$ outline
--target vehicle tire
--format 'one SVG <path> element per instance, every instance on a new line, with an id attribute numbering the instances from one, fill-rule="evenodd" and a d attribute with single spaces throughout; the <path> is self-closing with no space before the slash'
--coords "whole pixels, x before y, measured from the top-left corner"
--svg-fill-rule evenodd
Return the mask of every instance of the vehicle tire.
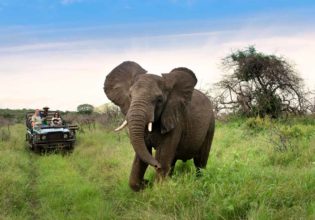
<path id="1" fill-rule="evenodd" d="M 32 146 L 32 150 L 35 152 L 39 151 L 38 150 L 37 146 L 34 144 Z"/>
<path id="2" fill-rule="evenodd" d="M 33 151 L 36 153 L 40 153 L 41 151 L 41 147 L 35 144 L 33 144 Z"/>
<path id="3" fill-rule="evenodd" d="M 72 151 L 73 153 L 74 148 L 73 144 L 69 144 L 66 149 L 67 151 L 71 153 Z"/>

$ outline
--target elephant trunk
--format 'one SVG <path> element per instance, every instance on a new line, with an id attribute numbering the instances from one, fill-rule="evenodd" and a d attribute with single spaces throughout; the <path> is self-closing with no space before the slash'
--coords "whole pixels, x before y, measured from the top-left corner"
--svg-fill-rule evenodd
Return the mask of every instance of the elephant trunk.
<path id="1" fill-rule="evenodd" d="M 141 104 L 136 102 L 132 102 L 129 110 L 127 114 L 127 119 L 129 127 L 130 139 L 132 145 L 136 153 L 140 158 L 143 161 L 156 168 L 161 168 L 161 166 L 159 162 L 150 154 L 147 147 L 146 148 L 144 137 L 146 126 L 149 123 L 147 119 L 146 112 L 143 110 L 147 108 L 146 107 L 145 104 Z"/>

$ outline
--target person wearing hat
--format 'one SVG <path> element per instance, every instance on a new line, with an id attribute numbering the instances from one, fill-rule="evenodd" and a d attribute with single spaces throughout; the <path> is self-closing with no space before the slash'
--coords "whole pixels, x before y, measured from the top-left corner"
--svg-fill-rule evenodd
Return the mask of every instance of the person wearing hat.
<path id="1" fill-rule="evenodd" d="M 40 116 L 42 120 L 42 125 L 46 125 L 47 126 L 48 125 L 48 121 L 47 120 L 49 107 L 43 107 L 43 112 L 41 112 Z"/>

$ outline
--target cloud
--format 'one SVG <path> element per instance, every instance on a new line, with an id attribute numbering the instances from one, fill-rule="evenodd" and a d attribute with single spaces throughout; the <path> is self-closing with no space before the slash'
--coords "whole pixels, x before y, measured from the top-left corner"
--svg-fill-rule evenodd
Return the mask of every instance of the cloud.
<path id="1" fill-rule="evenodd" d="M 315 32 L 311 30 L 300 32 L 285 30 L 278 27 L 259 27 L 245 26 L 237 30 L 193 32 L 183 32 L 179 34 L 170 34 L 124 38 L 111 38 L 70 41 L 45 42 L 2 47 L 0 51 L 0 77 L 1 81 L 0 94 L 0 108 L 35 108 L 47 105 L 54 109 L 69 110 L 74 110 L 78 104 L 88 103 L 98 106 L 107 101 L 103 91 L 103 83 L 106 75 L 117 65 L 126 60 L 135 60 L 151 73 L 158 74 L 168 72 L 175 67 L 184 66 L 190 68 L 196 73 L 198 80 L 197 88 L 208 87 L 219 80 L 223 73 L 220 65 L 221 59 L 232 51 L 252 44 L 256 46 L 257 50 L 270 54 L 275 54 L 284 56 L 295 63 L 297 69 L 305 80 L 308 87 L 315 90 L 315 69 L 313 55 L 315 48 Z"/>

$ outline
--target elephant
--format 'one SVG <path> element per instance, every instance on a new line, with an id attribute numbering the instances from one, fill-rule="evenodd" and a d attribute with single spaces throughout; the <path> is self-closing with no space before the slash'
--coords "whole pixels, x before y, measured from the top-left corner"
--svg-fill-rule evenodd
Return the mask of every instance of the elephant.
<path id="1" fill-rule="evenodd" d="M 107 96 L 114 104 L 118 105 L 126 120 L 116 131 L 120 130 L 128 125 L 130 141 L 134 149 L 135 154 L 129 179 L 129 185 L 132 190 L 137 191 L 144 189 L 148 181 L 143 178 L 148 165 L 154 166 L 156 173 L 156 179 L 161 180 L 172 174 L 177 160 L 187 161 L 192 158 L 198 174 L 199 170 L 206 167 L 214 134 L 215 126 L 215 121 L 212 104 L 206 95 L 194 88 L 198 80 L 192 70 L 183 67 L 175 68 L 170 73 L 159 75 L 149 74 L 140 65 L 132 61 L 125 61 L 113 69 L 106 77 L 104 84 L 104 91 Z M 152 155 L 152 148 L 155 148 L 155 156 Z"/>

